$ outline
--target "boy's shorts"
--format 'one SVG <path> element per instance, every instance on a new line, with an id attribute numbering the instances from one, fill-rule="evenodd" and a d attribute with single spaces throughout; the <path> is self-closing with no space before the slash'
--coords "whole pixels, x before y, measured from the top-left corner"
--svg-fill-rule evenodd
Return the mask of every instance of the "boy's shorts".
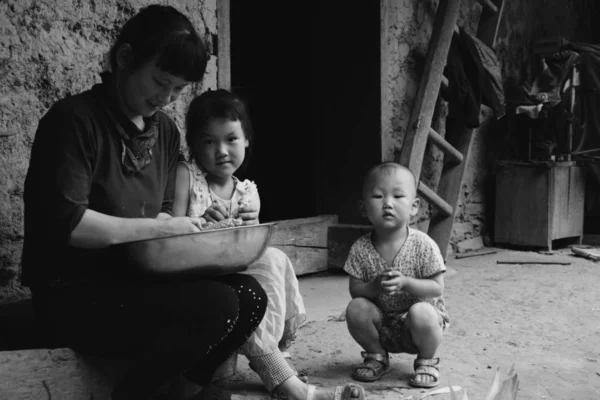
<path id="1" fill-rule="evenodd" d="M 407 312 L 401 313 L 384 313 L 380 310 L 382 324 L 380 334 L 380 341 L 383 347 L 390 353 L 399 353 L 418 354 L 418 350 L 412 339 L 410 331 L 405 321 L 406 320 Z M 439 323 L 443 330 L 446 328 L 446 324 L 441 314 L 438 311 L 438 317 Z"/>

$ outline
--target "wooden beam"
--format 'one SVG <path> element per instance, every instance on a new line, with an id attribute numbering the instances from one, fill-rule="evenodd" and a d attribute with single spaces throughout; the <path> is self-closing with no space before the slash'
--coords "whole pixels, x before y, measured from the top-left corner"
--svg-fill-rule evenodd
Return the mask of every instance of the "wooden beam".
<path id="1" fill-rule="evenodd" d="M 429 139 L 449 157 L 449 162 L 456 164 L 463 162 L 463 155 L 455 148 L 449 143 L 438 133 L 432 128 L 430 128 L 429 133 Z"/>
<path id="2" fill-rule="evenodd" d="M 295 275 L 298 276 L 320 272 L 327 271 L 327 265 L 328 253 L 327 248 L 300 247 L 294 246 L 277 245 L 271 246 L 281 250 L 288 256 L 294 267 Z"/>
<path id="3" fill-rule="evenodd" d="M 439 2 L 434 23 L 434 27 L 430 41 L 424 70 L 409 121 L 406 133 L 400 154 L 395 161 L 407 167 L 413 172 L 417 179 L 420 179 L 422 164 L 432 119 L 451 42 L 458 17 L 460 5 L 460 0 L 448 0 Z"/>
<path id="4" fill-rule="evenodd" d="M 315 217 L 276 221 L 270 241 L 270 245 L 289 245 L 327 248 L 327 235 L 329 226 L 338 223 L 338 215 L 322 215 Z"/>
<path id="5" fill-rule="evenodd" d="M 451 206 L 441 197 L 437 193 L 427 186 L 422 182 L 419 182 L 418 190 L 422 197 L 431 204 L 438 208 L 442 212 L 447 215 L 453 215 L 453 210 Z"/>
<path id="6" fill-rule="evenodd" d="M 230 0 L 217 0 L 217 22 L 218 26 L 217 30 L 218 38 L 217 65 L 217 84 L 219 88 L 230 90 L 231 88 L 231 32 L 230 9 Z"/>

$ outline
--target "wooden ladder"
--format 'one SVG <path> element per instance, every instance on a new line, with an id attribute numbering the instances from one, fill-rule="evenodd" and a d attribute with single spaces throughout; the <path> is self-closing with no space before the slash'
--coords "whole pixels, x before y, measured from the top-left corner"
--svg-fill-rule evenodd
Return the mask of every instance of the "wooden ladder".
<path id="1" fill-rule="evenodd" d="M 441 0 L 437 10 L 423 73 L 402 147 L 395 161 L 409 168 L 418 180 L 418 192 L 426 201 L 435 206 L 438 210 L 422 230 L 427 232 L 438 245 L 445 260 L 467 163 L 470 153 L 474 130 L 468 128 L 461 122 L 447 122 L 445 138 L 436 132 L 431 126 L 438 95 L 448 89 L 448 81 L 443 74 L 453 35 L 457 29 L 457 22 L 461 0 Z M 482 7 L 477 37 L 493 49 L 502 10 L 503 0 L 478 0 Z M 429 140 L 444 153 L 444 163 L 438 186 L 437 192 L 424 184 L 420 179 L 426 146 Z"/>

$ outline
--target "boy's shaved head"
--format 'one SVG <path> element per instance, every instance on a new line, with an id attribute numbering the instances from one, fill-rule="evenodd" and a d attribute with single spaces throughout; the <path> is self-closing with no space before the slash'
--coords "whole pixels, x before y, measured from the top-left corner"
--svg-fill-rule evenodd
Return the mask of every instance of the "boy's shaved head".
<path id="1" fill-rule="evenodd" d="M 376 177 L 382 174 L 391 174 L 397 171 L 401 171 L 406 173 L 407 178 L 412 185 L 413 190 L 413 194 L 416 198 L 417 190 L 417 185 L 416 178 L 412 171 L 408 168 L 402 165 L 395 162 L 384 162 L 371 167 L 367 173 L 363 182 L 363 195 L 365 192 Z"/>

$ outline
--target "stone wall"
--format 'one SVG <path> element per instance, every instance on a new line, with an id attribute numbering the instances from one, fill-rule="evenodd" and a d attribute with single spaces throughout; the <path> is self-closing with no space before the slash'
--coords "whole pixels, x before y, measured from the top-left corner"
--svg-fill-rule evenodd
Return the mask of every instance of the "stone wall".
<path id="1" fill-rule="evenodd" d="M 26 294 L 18 285 L 18 273 L 23 235 L 23 185 L 28 166 L 30 149 L 39 119 L 56 100 L 85 90 L 100 81 L 98 73 L 103 69 L 105 56 L 118 31 L 119 27 L 140 8 L 152 2 L 144 0 L 6 0 L 0 3 L 0 304 Z M 207 42 L 212 54 L 212 37 L 217 34 L 216 0 L 174 0 L 161 2 L 175 7 L 187 15 Z M 216 57 L 212 56 L 204 82 L 187 90 L 180 100 L 167 110 L 181 128 L 185 106 L 192 95 L 205 88 L 216 88 Z"/>

